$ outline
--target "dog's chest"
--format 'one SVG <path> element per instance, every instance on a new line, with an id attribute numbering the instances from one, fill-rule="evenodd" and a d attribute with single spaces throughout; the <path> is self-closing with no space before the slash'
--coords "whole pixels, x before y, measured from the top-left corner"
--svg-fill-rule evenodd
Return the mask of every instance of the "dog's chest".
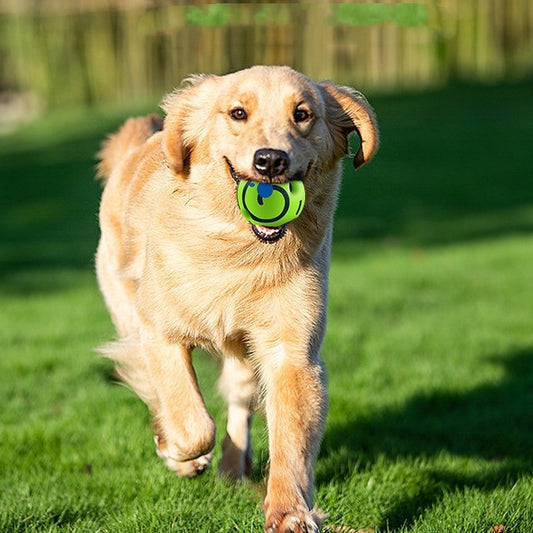
<path id="1" fill-rule="evenodd" d="M 188 262 L 180 259 L 165 273 L 166 287 L 160 293 L 158 311 L 159 316 L 157 322 L 164 325 L 166 334 L 174 341 L 194 346 L 200 346 L 211 351 L 226 353 L 230 351 L 237 355 L 244 351 L 244 340 L 253 328 L 257 327 L 257 311 L 268 306 L 270 291 L 262 285 L 256 274 L 245 269 L 221 267 L 214 262 Z"/>

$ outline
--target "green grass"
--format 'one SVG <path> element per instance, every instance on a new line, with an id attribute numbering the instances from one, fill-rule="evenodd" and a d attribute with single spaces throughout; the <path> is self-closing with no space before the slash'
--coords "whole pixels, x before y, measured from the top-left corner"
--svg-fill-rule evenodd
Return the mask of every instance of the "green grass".
<path id="1" fill-rule="evenodd" d="M 383 146 L 377 160 L 365 170 L 346 176 L 339 206 L 332 266 L 329 324 L 323 354 L 328 366 L 331 410 L 317 469 L 316 503 L 330 514 L 326 525 L 395 533 L 489 532 L 500 523 L 508 533 L 533 532 L 533 329 L 532 325 L 533 203 L 532 167 L 528 137 L 533 119 L 531 83 L 498 87 L 453 87 L 433 93 L 372 99 L 382 123 Z M 0 140 L 1 195 L 0 256 L 0 518 L 1 532 L 261 532 L 267 448 L 263 419 L 259 415 L 253 428 L 256 463 L 253 480 L 235 487 L 215 481 L 214 470 L 193 481 L 176 478 L 155 456 L 146 407 L 113 379 L 111 363 L 96 356 L 92 349 L 114 334 L 93 276 L 92 257 L 98 235 L 96 219 L 99 187 L 93 180 L 93 156 L 104 133 L 114 128 L 123 114 L 91 111 L 48 117 Z M 223 437 L 224 406 L 214 391 L 218 362 L 199 353 L 196 364 L 208 404 Z"/>

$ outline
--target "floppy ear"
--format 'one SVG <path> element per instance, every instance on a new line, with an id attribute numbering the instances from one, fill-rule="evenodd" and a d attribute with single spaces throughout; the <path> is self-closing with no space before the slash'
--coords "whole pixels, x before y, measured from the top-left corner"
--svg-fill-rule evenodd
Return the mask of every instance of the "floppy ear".
<path id="1" fill-rule="evenodd" d="M 355 170 L 368 162 L 375 154 L 379 146 L 379 132 L 376 118 L 372 108 L 362 93 L 348 87 L 340 87 L 330 82 L 324 82 L 320 84 L 324 90 L 327 119 L 335 144 L 343 147 L 344 153 L 348 153 L 348 136 L 353 130 L 357 133 L 361 141 L 360 147 L 353 160 Z"/>
<path id="2" fill-rule="evenodd" d="M 184 106 L 180 105 L 180 90 L 165 96 L 160 106 L 166 114 L 164 121 L 161 147 L 162 151 L 165 156 L 167 165 L 173 172 L 178 173 L 182 172 L 185 158 L 183 142 L 184 116 L 183 117 Z"/>
<path id="3" fill-rule="evenodd" d="M 164 121 L 161 148 L 165 156 L 168 167 L 176 173 L 182 173 L 184 169 L 186 160 L 192 147 L 191 144 L 191 135 L 187 135 L 187 120 L 195 110 L 194 99 L 200 85 L 210 76 L 202 75 L 195 75 L 184 80 L 181 87 L 173 92 L 165 96 L 160 105 L 160 106 L 166 114 Z"/>

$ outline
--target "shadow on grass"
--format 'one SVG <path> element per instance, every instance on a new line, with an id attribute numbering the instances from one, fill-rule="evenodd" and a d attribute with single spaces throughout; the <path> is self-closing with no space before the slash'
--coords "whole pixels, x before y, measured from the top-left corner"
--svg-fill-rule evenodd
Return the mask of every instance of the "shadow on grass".
<path id="1" fill-rule="evenodd" d="M 336 220 L 335 241 L 340 244 L 352 241 L 369 242 L 382 241 L 424 246 L 494 237 L 515 233 L 531 232 L 533 228 L 533 188 L 531 178 L 533 165 L 526 145 L 533 116 L 533 108 L 530 104 L 533 84 L 527 81 L 521 84 L 494 87 L 478 86 L 455 86 L 436 92 L 387 98 L 372 99 L 380 123 L 382 146 L 376 158 L 370 165 L 354 174 L 348 161 Z"/>
<path id="2" fill-rule="evenodd" d="M 0 153 L 0 165 L 3 171 L 1 183 L 2 191 L 1 203 L 2 219 L 0 234 L 3 260 L 0 264 L 0 279 L 20 270 L 48 271 L 69 268 L 91 268 L 94 247 L 98 233 L 96 220 L 98 191 L 99 185 L 95 182 L 93 168 L 94 164 L 93 155 L 97 149 L 101 132 L 73 140 L 60 140 L 49 146 L 30 146 Z M 43 290 L 53 289 L 61 280 L 49 278 L 43 285 Z M 30 282 L 30 289 L 36 289 Z"/>
<path id="3" fill-rule="evenodd" d="M 55 290 L 69 284 L 68 270 L 79 269 L 87 271 L 93 268 L 94 256 L 99 233 L 97 217 L 101 186 L 95 179 L 96 152 L 105 136 L 116 129 L 124 117 L 119 113 L 108 113 L 84 110 L 48 117 L 26 126 L 16 133 L 0 137 L 0 191 L 0 291 L 23 293 Z"/>
<path id="4" fill-rule="evenodd" d="M 412 522 L 420 513 L 420 509 L 427 508 L 443 495 L 443 491 L 469 487 L 491 489 L 518 478 L 525 473 L 533 472 L 533 416 L 531 408 L 533 404 L 533 346 L 512 353 L 492 356 L 491 361 L 502 365 L 506 371 L 506 377 L 498 384 L 478 388 L 466 393 L 437 392 L 427 395 L 415 396 L 402 406 L 365 419 L 346 419 L 342 425 L 334 425 L 327 430 L 322 448 L 321 456 L 327 466 L 318 478 L 317 484 L 328 483 L 332 478 L 350 475 L 355 465 L 370 466 L 382 456 L 393 459 L 436 456 L 443 452 L 466 458 L 481 458 L 489 461 L 495 467 L 476 474 L 470 473 L 461 474 L 443 469 L 429 472 L 433 482 L 428 484 L 410 500 L 407 495 L 388 514 L 385 521 L 388 527 L 395 528 Z"/>

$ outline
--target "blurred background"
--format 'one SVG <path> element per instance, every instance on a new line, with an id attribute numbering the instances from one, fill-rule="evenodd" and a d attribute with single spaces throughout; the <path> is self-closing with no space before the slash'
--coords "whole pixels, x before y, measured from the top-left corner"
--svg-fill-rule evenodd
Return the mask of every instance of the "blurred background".
<path id="1" fill-rule="evenodd" d="M 151 0 L 3 0 L 0 4 L 0 90 L 2 105 L 0 119 L 3 129 L 12 121 L 28 118 L 40 111 L 66 106 L 139 101 L 158 98 L 191 72 L 225 73 L 255 64 L 288 64 L 316 79 L 330 78 L 343 83 L 355 83 L 364 90 L 374 92 L 420 91 L 457 80 L 488 83 L 516 81 L 530 76 L 533 70 L 533 7 L 529 0 L 450 0 L 411 2 L 343 2 L 324 0 L 309 2 L 174 2 Z"/>

